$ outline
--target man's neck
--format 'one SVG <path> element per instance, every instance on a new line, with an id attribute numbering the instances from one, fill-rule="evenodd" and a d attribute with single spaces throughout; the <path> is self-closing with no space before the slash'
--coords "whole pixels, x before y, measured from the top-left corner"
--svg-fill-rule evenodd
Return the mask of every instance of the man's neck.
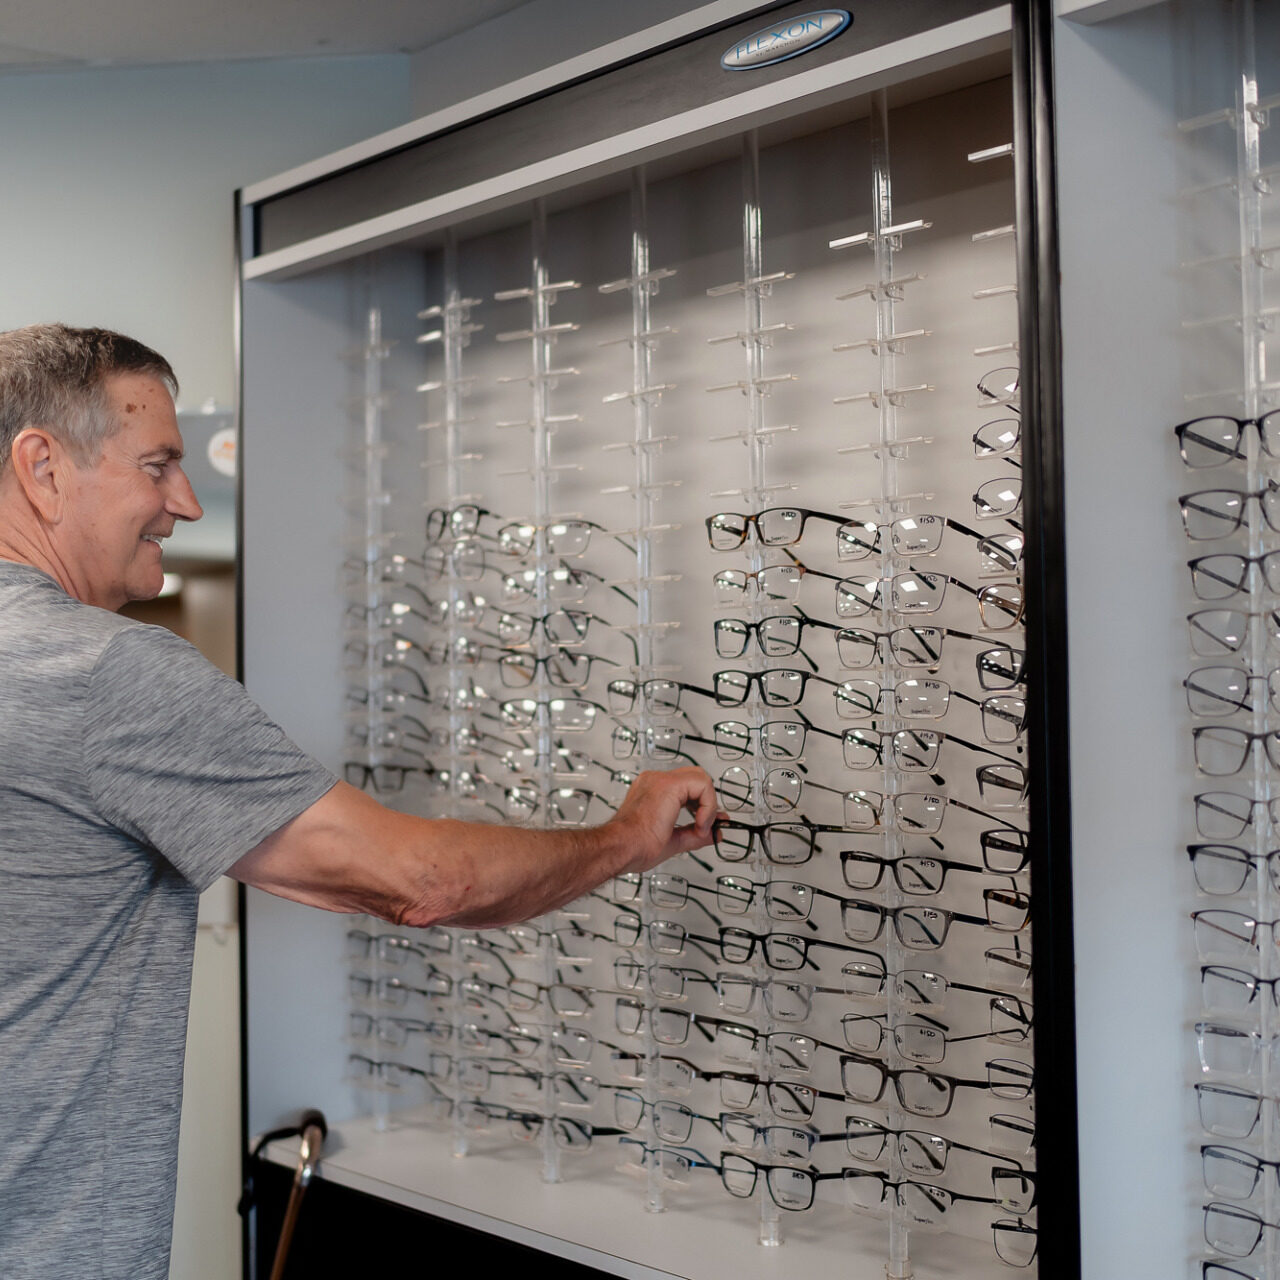
<path id="1" fill-rule="evenodd" d="M 21 516 L 13 519 L 11 508 L 6 510 L 6 504 L 0 503 L 0 561 L 7 561 L 30 566 L 49 576 L 71 596 L 77 597 L 70 580 L 52 546 L 47 545 L 47 540 L 31 534 Z"/>

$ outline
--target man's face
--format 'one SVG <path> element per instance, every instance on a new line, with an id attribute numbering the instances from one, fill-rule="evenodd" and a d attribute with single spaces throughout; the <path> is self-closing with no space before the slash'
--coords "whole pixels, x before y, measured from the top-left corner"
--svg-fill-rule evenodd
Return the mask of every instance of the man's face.
<path id="1" fill-rule="evenodd" d="M 172 399 L 163 383 L 150 375 L 122 374 L 107 379 L 106 392 L 120 430 L 104 441 L 96 464 L 72 470 L 67 514 L 58 535 L 59 551 L 79 600 L 115 611 L 129 601 L 153 599 L 164 585 L 159 540 L 170 535 L 177 520 L 196 521 L 204 513 L 181 466 L 183 447 Z"/>

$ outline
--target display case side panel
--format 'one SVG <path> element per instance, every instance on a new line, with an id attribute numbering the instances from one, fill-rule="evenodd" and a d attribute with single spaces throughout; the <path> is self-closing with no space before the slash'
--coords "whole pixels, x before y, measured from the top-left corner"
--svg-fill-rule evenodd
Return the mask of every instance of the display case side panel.
<path id="1" fill-rule="evenodd" d="M 1189 1045 L 1182 1011 L 1187 1008 L 1183 879 L 1173 861 L 1183 816 L 1176 800 L 1191 769 L 1175 692 L 1186 667 L 1185 633 L 1172 627 L 1170 601 L 1180 598 L 1182 537 L 1169 495 L 1180 479 L 1171 426 L 1181 418 L 1178 386 L 1173 63 L 1168 11 L 1157 8 L 1093 29 L 1059 21 L 1055 27 L 1062 287 L 1068 580 L 1071 606 L 1070 664 L 1082 1249 L 1084 1276 L 1166 1277 L 1185 1274 L 1189 1242 L 1180 1230 L 1151 1231 L 1185 1201 L 1192 1169 L 1183 1139 Z"/>
<path id="2" fill-rule="evenodd" d="M 243 674 L 247 689 L 301 746 L 338 773 L 342 766 L 341 669 L 342 627 L 340 566 L 344 559 L 343 454 L 353 416 L 359 417 L 360 319 L 371 285 L 366 264 L 357 264 L 279 285 L 246 285 L 243 295 Z M 333 1121 L 352 1113 L 352 1097 L 343 1080 L 344 1058 L 331 1050 L 344 1036 L 344 970 L 336 963 L 349 918 L 291 904 L 256 891 L 247 892 L 245 917 L 248 1080 L 247 1125 L 251 1135 L 308 1106 L 320 1106 Z M 421 304 L 420 258 L 387 256 L 376 285 L 381 306 L 412 314 Z M 400 411 L 411 412 L 413 397 L 405 395 Z"/>
<path id="3" fill-rule="evenodd" d="M 333 768 L 340 750 L 340 730 L 330 706 L 340 642 L 334 566 L 339 562 L 341 519 L 331 496 L 341 490 L 338 450 L 343 422 L 341 401 L 347 390 L 339 350 L 350 343 L 346 274 L 334 272 L 275 288 L 247 285 L 243 294 L 243 398 L 242 670 L 247 689 L 303 748 Z M 341 1059 L 321 1050 L 342 1035 L 340 990 L 331 959 L 340 945 L 341 919 L 249 890 L 245 904 L 248 1089 L 247 1125 L 250 1136 L 306 1106 L 319 1106 L 332 1117 L 347 1105 L 340 1080 Z M 293 1058 L 306 1047 L 307 1074 L 302 1079 Z"/>

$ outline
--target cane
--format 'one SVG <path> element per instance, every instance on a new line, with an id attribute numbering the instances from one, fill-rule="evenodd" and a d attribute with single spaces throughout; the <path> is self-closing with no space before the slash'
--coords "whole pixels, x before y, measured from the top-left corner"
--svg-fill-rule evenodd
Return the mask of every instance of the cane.
<path id="1" fill-rule="evenodd" d="M 301 1136 L 299 1159 L 269 1280 L 282 1280 L 290 1246 L 304 1194 L 318 1165 L 324 1140 L 327 1135 L 327 1123 L 322 1112 L 312 1109 L 303 1113 L 297 1125 L 272 1131 L 263 1135 L 252 1152 L 250 1166 L 269 1142 L 293 1136 Z M 238 1212 L 247 1216 L 256 1203 L 256 1191 L 251 1173 L 238 1206 Z"/>

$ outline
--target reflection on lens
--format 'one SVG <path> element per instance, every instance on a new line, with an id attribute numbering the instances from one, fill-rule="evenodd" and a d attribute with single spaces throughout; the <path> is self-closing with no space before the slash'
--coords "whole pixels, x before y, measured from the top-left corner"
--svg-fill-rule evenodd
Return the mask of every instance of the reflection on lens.
<path id="1" fill-rule="evenodd" d="M 1024 539 L 1021 533 L 992 535 L 982 538 L 977 545 L 979 561 L 979 577 L 986 578 L 1005 576 L 1019 572 L 1024 548 Z"/>
<path id="2" fill-rule="evenodd" d="M 984 690 L 994 692 L 1009 689 L 1023 682 L 1025 678 L 1025 652 L 1011 647 L 997 647 L 980 652 L 976 659 L 976 668 L 980 687 Z"/>
<path id="3" fill-rule="evenodd" d="M 733 659 L 741 656 L 746 651 L 750 630 L 748 624 L 738 619 L 717 619 L 714 625 L 714 638 L 717 655 L 723 658 Z"/>
<path id="4" fill-rule="evenodd" d="M 870 1163 L 880 1160 L 887 1150 L 888 1131 L 882 1123 L 851 1115 L 846 1117 L 846 1148 L 850 1156 L 858 1160 Z"/>
<path id="5" fill-rule="evenodd" d="M 1018 625 L 1022 619 L 1025 601 L 1022 586 L 1015 583 L 996 583 L 981 588 L 978 594 L 978 604 L 981 624 L 989 630 L 1008 630 Z"/>
<path id="6" fill-rule="evenodd" d="M 852 998 L 865 1000 L 876 999 L 883 992 L 886 980 L 886 971 L 883 960 L 849 962 L 842 967 L 842 977 L 845 993 Z"/>
<path id="7" fill-rule="evenodd" d="M 892 544 L 896 552 L 903 555 L 926 555 L 935 553 L 941 545 L 945 528 L 945 519 L 935 515 L 923 514 L 912 517 L 902 517 L 894 521 L 891 527 Z"/>
<path id="8" fill-rule="evenodd" d="M 880 591 L 883 580 L 877 577 L 853 576 L 840 580 L 835 587 L 837 617 L 852 617 L 865 615 L 873 609 L 879 607 Z"/>
<path id="9" fill-rule="evenodd" d="M 710 516 L 706 521 L 709 543 L 714 550 L 726 551 L 735 549 L 745 543 L 747 528 L 746 517 L 739 513 L 721 513 Z"/>
<path id="10" fill-rule="evenodd" d="M 857 560 L 864 559 L 879 551 L 879 528 L 875 522 L 849 521 L 839 526 L 836 533 L 837 545 L 837 558 L 841 560 Z"/>
<path id="11" fill-rule="evenodd" d="M 813 902 L 813 887 L 801 882 L 776 881 L 765 885 L 765 901 L 767 913 L 772 920 L 783 922 L 801 921 L 809 918 Z"/>
<path id="12" fill-rule="evenodd" d="M 1016 403 L 1020 388 L 1020 369 L 1016 366 L 1006 366 L 991 371 L 983 375 L 976 386 L 983 402 Z"/>
<path id="13" fill-rule="evenodd" d="M 751 803 L 752 785 L 751 773 L 739 766 L 733 766 L 722 773 L 717 784 L 717 790 L 723 807 L 731 811 L 743 808 Z"/>
<path id="14" fill-rule="evenodd" d="M 950 702 L 951 690 L 947 683 L 935 679 L 917 678 L 901 681 L 894 688 L 893 693 L 896 710 L 903 718 L 940 718 L 946 714 Z"/>
<path id="15" fill-rule="evenodd" d="M 802 630 L 802 620 L 794 615 L 782 615 L 764 619 L 760 622 L 758 634 L 760 647 L 767 656 L 790 656 L 798 651 Z"/>
<path id="16" fill-rule="evenodd" d="M 897 613 L 932 613 L 939 609 L 945 596 L 947 581 L 942 575 L 913 572 L 895 575 L 891 581 L 891 608 Z"/>
<path id="17" fill-rule="evenodd" d="M 973 435 L 975 457 L 990 458 L 1013 454 L 1019 449 L 1021 424 L 1017 417 L 1006 417 L 986 423 Z"/>
<path id="18" fill-rule="evenodd" d="M 1021 505 L 1022 495 L 1022 482 L 1020 477 L 1002 477 L 985 482 L 974 494 L 975 518 L 980 520 L 1009 517 L 1016 513 Z"/>
<path id="19" fill-rule="evenodd" d="M 988 741 L 995 743 L 1014 743 L 1026 729 L 1027 705 L 1025 699 L 1008 695 L 994 695 L 983 700 L 981 710 L 983 732 Z"/>
<path id="20" fill-rule="evenodd" d="M 1031 1007 L 1014 997 L 995 997 L 990 1000 L 990 1017 L 991 1037 L 1003 1043 L 1016 1044 L 1026 1043 L 1030 1035 L 1032 1023 Z"/>
<path id="21" fill-rule="evenodd" d="M 1195 469 L 1214 467 L 1233 460 L 1245 458 L 1243 429 L 1241 423 L 1233 418 L 1221 416 L 1208 416 L 1180 424 L 1174 430 L 1179 442 L 1180 453 L 1185 465 Z"/>
<path id="22" fill-rule="evenodd" d="M 992 1149 L 1019 1158 L 1030 1157 L 1035 1151 L 1035 1129 L 1034 1122 L 1021 1116 L 997 1113 L 991 1116 L 989 1124 Z"/>

